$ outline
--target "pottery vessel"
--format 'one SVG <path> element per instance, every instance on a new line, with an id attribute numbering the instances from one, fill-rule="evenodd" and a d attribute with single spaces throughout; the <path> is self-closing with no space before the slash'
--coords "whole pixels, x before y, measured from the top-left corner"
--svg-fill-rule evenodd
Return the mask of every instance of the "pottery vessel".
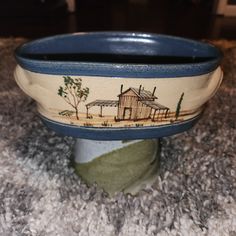
<path id="1" fill-rule="evenodd" d="M 146 139 L 155 139 L 185 131 L 193 126 L 199 118 L 204 108 L 205 103 L 213 96 L 219 87 L 222 80 L 222 71 L 219 65 L 222 56 L 219 50 L 212 45 L 187 39 L 162 35 L 142 33 L 112 32 L 99 32 L 95 33 L 80 33 L 55 36 L 33 41 L 20 46 L 16 51 L 17 66 L 15 72 L 16 81 L 22 90 L 36 101 L 38 111 L 45 124 L 58 133 L 79 138 L 75 152 L 76 162 L 85 167 L 84 163 L 91 163 L 100 157 L 109 154 L 114 161 L 114 151 L 135 147 L 133 150 L 137 149 L 137 143 L 145 150 L 142 156 L 150 164 L 157 152 L 158 144 L 152 141 L 147 143 Z M 85 173 L 83 177 L 90 183 L 97 181 L 101 176 L 90 179 L 96 168 L 88 175 L 89 166 L 83 169 L 77 168 L 79 173 Z M 144 175 L 138 177 L 135 173 L 125 177 L 133 183 L 138 179 L 142 179 L 148 171 L 144 167 L 141 171 Z M 122 190 L 128 186 L 121 181 L 121 185 L 112 191 Z M 137 169 L 137 160 L 134 160 L 131 169 Z M 121 166 L 115 168 L 121 170 L 128 163 L 124 162 Z M 110 178 L 108 173 L 100 182 L 104 184 L 104 179 Z M 127 155 L 129 160 L 132 155 L 129 150 Z M 103 170 L 111 168 L 102 165 Z M 121 140 L 132 140 L 127 143 Z M 101 169 L 101 163 L 96 165 Z M 152 174 L 143 179 L 149 179 Z M 123 159 L 116 161 L 121 163 Z M 106 188 L 106 182 L 102 187 Z M 146 153 L 150 158 L 145 157 Z M 133 156 L 137 157 L 137 153 Z"/>

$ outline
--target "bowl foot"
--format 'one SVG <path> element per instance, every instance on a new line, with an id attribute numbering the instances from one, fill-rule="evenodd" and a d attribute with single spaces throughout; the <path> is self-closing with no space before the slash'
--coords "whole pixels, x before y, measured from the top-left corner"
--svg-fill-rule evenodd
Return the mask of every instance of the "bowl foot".
<path id="1" fill-rule="evenodd" d="M 123 191 L 127 193 L 135 194 L 146 186 L 152 184 L 157 177 L 158 173 L 160 147 L 159 140 L 155 139 L 141 140 L 137 140 L 105 141 L 98 141 L 81 139 L 77 139 L 74 152 L 74 166 L 77 174 L 80 175 L 87 184 L 91 184 L 95 183 L 102 188 L 111 196 L 118 192 Z"/>

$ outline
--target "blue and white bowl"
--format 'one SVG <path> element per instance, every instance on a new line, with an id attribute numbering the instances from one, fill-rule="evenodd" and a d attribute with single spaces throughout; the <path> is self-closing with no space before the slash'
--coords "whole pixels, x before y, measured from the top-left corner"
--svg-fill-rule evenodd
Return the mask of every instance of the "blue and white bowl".
<path id="1" fill-rule="evenodd" d="M 219 50 L 211 45 L 191 40 L 163 35 L 140 33 L 110 32 L 99 32 L 95 33 L 79 33 L 50 37 L 26 43 L 18 48 L 15 53 L 18 64 L 15 71 L 15 79 L 22 90 L 36 101 L 39 114 L 48 127 L 61 134 L 78 138 L 75 149 L 75 168 L 88 184 L 95 182 L 109 193 L 113 194 L 118 191 L 124 191 L 135 193 L 145 184 L 152 183 L 157 175 L 159 146 L 155 139 L 185 131 L 194 125 L 199 118 L 204 108 L 204 104 L 213 96 L 219 87 L 222 80 L 222 71 L 219 65 L 222 56 Z"/>
<path id="2" fill-rule="evenodd" d="M 65 135 L 88 139 L 105 140 L 138 139 L 155 138 L 172 135 L 186 130 L 194 125 L 202 111 L 205 103 L 214 95 L 222 80 L 222 71 L 219 65 L 221 58 L 221 52 L 213 46 L 208 44 L 171 36 L 141 33 L 109 32 L 98 32 L 94 33 L 81 33 L 62 35 L 45 38 L 26 43 L 18 48 L 15 53 L 18 64 L 14 74 L 18 84 L 24 92 L 36 100 L 39 113 L 46 124 L 54 130 Z"/>

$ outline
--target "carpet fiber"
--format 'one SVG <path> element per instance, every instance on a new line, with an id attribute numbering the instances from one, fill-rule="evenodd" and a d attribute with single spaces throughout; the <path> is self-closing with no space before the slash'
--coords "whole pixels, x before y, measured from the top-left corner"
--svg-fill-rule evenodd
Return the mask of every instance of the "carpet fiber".
<path id="1" fill-rule="evenodd" d="M 84 236 L 111 236 L 115 235 L 124 236 L 143 236 L 147 235 L 170 236 L 236 236 L 236 68 L 236 42 L 220 41 L 215 42 L 225 53 L 223 64 L 225 77 L 219 92 L 210 100 L 200 121 L 194 128 L 187 132 L 174 136 L 162 139 L 161 169 L 159 178 L 151 188 L 146 188 L 136 196 L 126 195 L 119 193 L 111 199 L 100 189 L 95 186 L 87 187 L 70 166 L 71 149 L 74 143 L 72 138 L 58 136 L 43 125 L 37 115 L 34 102 L 19 90 L 13 78 L 13 72 L 15 65 L 13 54 L 14 48 L 24 41 L 24 39 L 0 39 L 0 183 L 0 236 L 16 236 L 73 236 L 77 235 Z"/>

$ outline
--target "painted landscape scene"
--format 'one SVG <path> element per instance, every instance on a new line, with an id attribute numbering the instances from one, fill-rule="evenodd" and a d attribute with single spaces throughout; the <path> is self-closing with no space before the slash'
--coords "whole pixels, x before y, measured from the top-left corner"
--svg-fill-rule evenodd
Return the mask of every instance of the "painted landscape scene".
<path id="1" fill-rule="evenodd" d="M 53 117 L 59 121 L 75 125 L 90 127 L 132 127 L 153 126 L 169 124 L 180 122 L 191 118 L 201 112 L 201 110 L 186 111 L 182 109 L 182 103 L 184 99 L 184 92 L 180 93 L 179 97 L 176 101 L 176 106 L 174 110 L 163 104 L 158 103 L 158 95 L 156 95 L 156 87 L 153 87 L 152 91 L 145 89 L 141 83 L 139 87 L 129 87 L 124 89 L 123 83 L 120 86 L 120 94 L 114 94 L 114 99 L 104 99 L 98 98 L 91 101 L 87 102 L 91 92 L 89 87 L 83 86 L 82 79 L 78 78 L 76 79 L 66 76 L 64 79 L 64 85 L 58 88 L 58 96 L 60 96 L 69 109 L 63 110 L 53 110 L 53 114 L 59 114 Z M 81 107 L 87 112 L 81 112 Z"/>

